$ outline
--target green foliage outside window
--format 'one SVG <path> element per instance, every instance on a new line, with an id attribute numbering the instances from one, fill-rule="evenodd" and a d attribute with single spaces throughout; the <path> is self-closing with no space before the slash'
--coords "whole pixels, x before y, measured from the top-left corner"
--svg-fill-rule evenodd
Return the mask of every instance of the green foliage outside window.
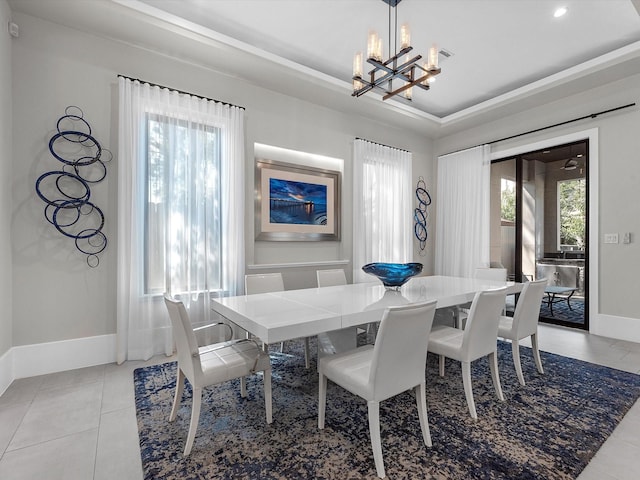
<path id="1" fill-rule="evenodd" d="M 576 246 L 580 250 L 584 249 L 585 244 L 586 200 L 586 183 L 585 179 L 575 179 L 558 182 L 559 221 L 560 235 L 560 246 Z"/>
<path id="2" fill-rule="evenodd" d="M 501 221 L 515 222 L 516 205 L 515 182 L 503 178 L 501 182 Z"/>

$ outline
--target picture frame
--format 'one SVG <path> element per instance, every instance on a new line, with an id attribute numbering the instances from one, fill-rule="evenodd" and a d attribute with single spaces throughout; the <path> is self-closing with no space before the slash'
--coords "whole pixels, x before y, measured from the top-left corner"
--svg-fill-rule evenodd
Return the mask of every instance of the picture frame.
<path id="1" fill-rule="evenodd" d="M 275 241 L 340 241 L 341 201 L 341 172 L 337 171 L 303 165 L 293 164 L 267 159 L 257 158 L 256 162 L 255 183 L 255 220 L 256 240 Z"/>

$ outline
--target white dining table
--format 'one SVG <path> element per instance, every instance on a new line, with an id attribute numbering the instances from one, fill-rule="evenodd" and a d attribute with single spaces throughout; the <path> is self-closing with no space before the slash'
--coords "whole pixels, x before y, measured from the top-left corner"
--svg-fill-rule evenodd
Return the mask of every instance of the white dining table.
<path id="1" fill-rule="evenodd" d="M 507 294 L 515 294 L 521 291 L 523 285 L 517 282 L 442 276 L 422 276 L 413 278 L 398 290 L 388 290 L 378 281 L 327 287 L 295 290 L 212 299 L 212 309 L 229 320 L 260 339 L 267 345 L 297 338 L 313 336 L 322 333 L 380 321 L 387 307 L 432 300 L 437 300 L 437 308 L 449 307 L 470 302 L 478 291 L 507 287 Z"/>

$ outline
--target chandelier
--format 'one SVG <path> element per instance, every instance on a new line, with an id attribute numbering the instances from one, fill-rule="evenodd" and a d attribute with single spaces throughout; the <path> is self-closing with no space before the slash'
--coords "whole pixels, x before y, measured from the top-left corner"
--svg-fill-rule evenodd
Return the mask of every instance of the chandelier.
<path id="1" fill-rule="evenodd" d="M 361 51 L 355 54 L 353 66 L 353 91 L 352 96 L 358 97 L 374 89 L 383 90 L 383 101 L 401 93 L 406 100 L 411 100 L 413 86 L 426 90 L 430 89 L 430 84 L 441 71 L 438 65 L 438 51 L 436 45 L 430 48 L 427 62 L 420 62 L 423 56 L 417 55 L 412 58 L 409 54 L 413 49 L 410 45 L 410 33 L 408 24 L 402 24 L 400 31 L 400 51 L 397 50 L 397 6 L 401 0 L 381 0 L 389 5 L 389 52 L 391 52 L 392 8 L 395 15 L 394 44 L 395 54 L 383 62 L 383 49 L 382 38 L 374 31 L 369 32 L 367 47 L 367 63 L 374 67 L 363 76 L 363 56 Z"/>

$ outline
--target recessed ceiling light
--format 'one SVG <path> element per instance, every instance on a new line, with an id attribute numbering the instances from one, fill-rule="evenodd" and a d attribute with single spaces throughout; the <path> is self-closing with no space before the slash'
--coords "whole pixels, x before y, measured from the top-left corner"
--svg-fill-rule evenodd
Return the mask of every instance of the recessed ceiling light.
<path id="1" fill-rule="evenodd" d="M 557 18 L 562 16 L 566 14 L 567 12 L 567 8 L 565 7 L 559 7 L 554 13 L 554 17 Z"/>

